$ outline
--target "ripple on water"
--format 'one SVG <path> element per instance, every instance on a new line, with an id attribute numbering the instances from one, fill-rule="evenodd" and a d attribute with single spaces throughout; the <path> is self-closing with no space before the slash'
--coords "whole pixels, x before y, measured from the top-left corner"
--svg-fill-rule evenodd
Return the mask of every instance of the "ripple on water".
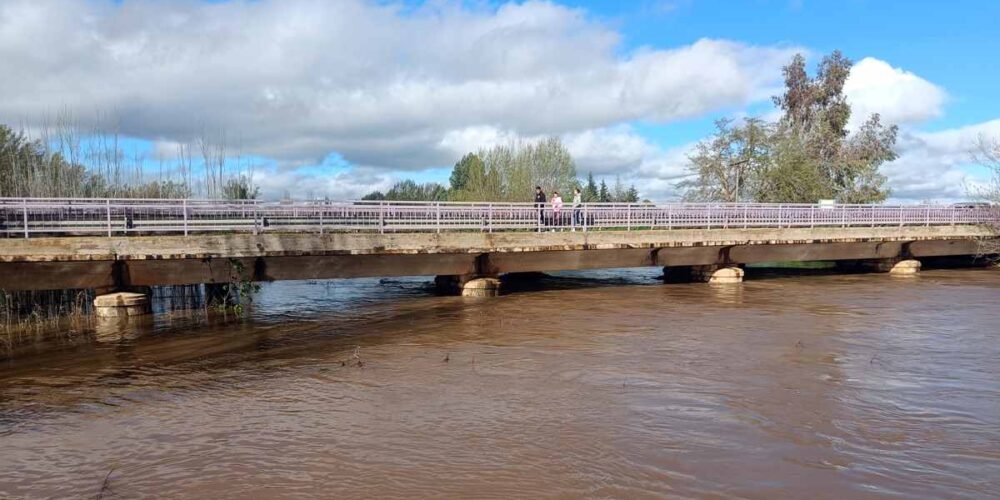
<path id="1" fill-rule="evenodd" d="M 912 280 L 890 280 L 880 275 L 761 276 L 736 287 L 657 284 L 655 269 L 554 275 L 491 301 L 434 296 L 422 279 L 267 284 L 249 321 L 162 318 L 125 336 L 12 361 L 0 370 L 0 497 L 61 497 L 95 495 L 108 472 L 115 494 L 130 498 L 177 498 L 471 496 L 489 498 L 554 496 L 655 497 L 986 497 L 1000 489 L 1000 346 L 995 309 L 1000 300 L 1000 278 L 987 271 L 929 271 Z"/>

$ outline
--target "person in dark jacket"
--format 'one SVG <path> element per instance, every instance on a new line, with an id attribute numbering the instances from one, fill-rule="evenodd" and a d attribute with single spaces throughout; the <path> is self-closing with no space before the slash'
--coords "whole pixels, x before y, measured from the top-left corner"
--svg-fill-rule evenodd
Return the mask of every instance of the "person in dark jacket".
<path id="1" fill-rule="evenodd" d="M 535 199 L 534 197 L 535 206 L 538 212 L 539 223 L 542 224 L 544 223 L 544 214 L 545 206 L 547 201 L 546 196 L 544 192 L 540 186 L 536 186 L 535 189 Z"/>

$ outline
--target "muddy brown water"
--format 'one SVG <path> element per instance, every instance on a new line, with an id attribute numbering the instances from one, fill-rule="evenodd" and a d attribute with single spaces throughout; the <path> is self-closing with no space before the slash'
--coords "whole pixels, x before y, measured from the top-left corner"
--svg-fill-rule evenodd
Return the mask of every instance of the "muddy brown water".
<path id="1" fill-rule="evenodd" d="M 19 356 L 0 364 L 0 498 L 95 498 L 103 489 L 104 498 L 570 498 L 581 497 L 994 498 L 1000 490 L 1000 274 L 991 270 L 930 270 L 915 278 L 863 275 L 758 276 L 738 286 L 656 284 L 656 269 L 564 274 L 493 300 L 433 296 L 424 279 L 278 283 L 266 286 L 249 320 L 237 323 L 164 314 L 145 325 L 103 331 L 88 341 Z"/>

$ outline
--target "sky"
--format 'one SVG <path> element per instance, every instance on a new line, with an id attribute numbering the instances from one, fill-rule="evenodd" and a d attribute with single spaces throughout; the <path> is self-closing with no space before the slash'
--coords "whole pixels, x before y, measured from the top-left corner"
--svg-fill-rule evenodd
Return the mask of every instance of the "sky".
<path id="1" fill-rule="evenodd" d="M 677 199 L 691 147 L 710 134 L 716 119 L 776 115 L 770 97 L 781 91 L 781 68 L 798 52 L 806 56 L 811 71 L 823 56 L 838 48 L 855 63 L 845 89 L 853 110 L 852 125 L 875 112 L 900 127 L 897 160 L 883 166 L 896 202 L 961 200 L 985 173 L 969 161 L 973 141 L 980 135 L 1000 138 L 1000 101 L 993 95 L 1000 73 L 994 54 L 1000 43 L 1000 1 L 755 0 L 581 0 L 507 2 L 310 0 L 201 1 L 197 0 L 1 0 L 0 13 L 0 121 L 35 132 L 59 115 L 71 115 L 81 130 L 112 129 L 123 136 L 128 155 L 159 166 L 175 163 L 180 145 L 224 134 L 228 151 L 240 151 L 266 196 L 321 197 L 350 200 L 404 178 L 446 183 L 452 165 L 465 153 L 500 143 L 558 135 L 574 156 L 579 174 L 635 184 L 642 197 L 661 202 Z"/>

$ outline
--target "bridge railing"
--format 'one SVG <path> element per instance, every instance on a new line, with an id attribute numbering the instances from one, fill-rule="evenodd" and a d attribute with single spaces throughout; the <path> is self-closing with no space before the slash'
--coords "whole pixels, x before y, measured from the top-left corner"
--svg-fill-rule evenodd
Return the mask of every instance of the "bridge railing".
<path id="1" fill-rule="evenodd" d="M 998 207 L 959 205 L 832 205 L 735 203 L 585 204 L 577 208 L 567 205 L 558 210 L 548 204 L 542 207 L 529 203 L 397 202 L 374 201 L 332 202 L 325 201 L 284 202 L 160 199 L 0 198 L 0 236 L 28 238 L 32 236 L 182 234 L 217 232 L 434 232 L 455 231 L 634 230 L 694 228 L 835 227 L 917 226 L 1000 223 Z"/>

